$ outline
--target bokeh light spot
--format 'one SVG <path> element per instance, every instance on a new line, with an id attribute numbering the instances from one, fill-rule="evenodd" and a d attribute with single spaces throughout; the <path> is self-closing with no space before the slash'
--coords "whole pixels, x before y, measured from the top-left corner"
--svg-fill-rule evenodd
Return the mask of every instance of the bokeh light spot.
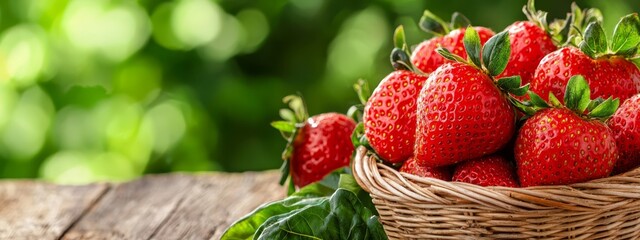
<path id="1" fill-rule="evenodd" d="M 188 48 L 196 47 L 207 43 L 214 39 L 219 33 L 222 27 L 223 16 L 224 12 L 213 2 L 209 0 L 180 0 L 174 8 L 171 18 L 171 25 L 177 39 L 183 43 Z"/>
<path id="2" fill-rule="evenodd" d="M 72 44 L 81 49 L 97 53 L 102 56 L 113 61 L 121 61 L 131 55 L 144 45 L 149 35 L 150 28 L 145 11 L 133 2 L 126 4 L 114 4 L 109 0 L 94 0 L 90 1 L 80 0 L 76 0 L 71 2 L 66 10 L 61 23 L 64 32 Z"/>
<path id="3" fill-rule="evenodd" d="M 48 50 L 46 41 L 47 37 L 39 27 L 34 25 L 25 24 L 15 26 L 5 32 L 0 40 L 0 79 L 10 80 L 19 86 L 25 87 L 34 84 L 48 63 Z"/>

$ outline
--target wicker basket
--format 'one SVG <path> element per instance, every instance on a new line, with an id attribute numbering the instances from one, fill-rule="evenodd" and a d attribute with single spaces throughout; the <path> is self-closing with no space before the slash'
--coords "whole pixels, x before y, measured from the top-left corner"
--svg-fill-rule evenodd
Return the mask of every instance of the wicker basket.
<path id="1" fill-rule="evenodd" d="M 621 175 L 567 186 L 549 186 L 524 188 L 486 187 L 457 182 L 448 182 L 399 172 L 381 163 L 377 163 L 377 158 L 363 147 L 359 147 L 357 151 L 353 167 L 353 173 L 360 186 L 369 192 L 378 211 L 386 232 L 390 239 L 529 239 L 533 238 L 552 239 L 640 239 L 640 168 L 631 171 Z"/>

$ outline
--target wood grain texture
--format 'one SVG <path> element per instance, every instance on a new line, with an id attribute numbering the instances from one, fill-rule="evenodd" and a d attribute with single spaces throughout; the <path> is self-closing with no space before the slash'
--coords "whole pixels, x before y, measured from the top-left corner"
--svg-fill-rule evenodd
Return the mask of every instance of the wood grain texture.
<path id="1" fill-rule="evenodd" d="M 0 239 L 35 240 L 51 240 L 58 239 L 74 222 L 78 220 L 81 216 L 109 187 L 105 184 L 97 184 L 81 186 L 59 186 L 45 183 L 29 181 L 12 181 L 0 183 Z"/>
<path id="2" fill-rule="evenodd" d="M 154 239 L 219 239 L 223 231 L 232 223 L 262 204 L 283 198 L 286 190 L 277 184 L 280 172 L 274 171 L 267 172 L 184 174 L 149 175 L 130 182 L 118 184 L 96 184 L 80 186 L 62 186 L 32 181 L 0 181 L 0 239 L 88 240 L 109 239 L 139 240 Z"/>
<path id="3" fill-rule="evenodd" d="M 283 198 L 285 194 L 285 189 L 277 183 L 279 179 L 279 172 L 272 172 L 268 173 L 220 174 L 214 179 L 209 175 L 192 176 L 194 185 L 171 216 L 159 230 L 153 239 L 219 239 L 226 228 L 235 221 L 253 210 L 261 204 Z"/>
<path id="4" fill-rule="evenodd" d="M 114 187 L 107 193 L 102 198 L 97 204 L 70 229 L 62 239 L 67 240 L 119 239 L 128 240 L 149 239 L 163 222 L 172 212 L 180 202 L 185 193 L 189 191 L 192 184 L 189 178 L 185 178 L 178 175 L 157 175 L 155 176 L 147 176 L 135 181 L 118 185 Z"/>

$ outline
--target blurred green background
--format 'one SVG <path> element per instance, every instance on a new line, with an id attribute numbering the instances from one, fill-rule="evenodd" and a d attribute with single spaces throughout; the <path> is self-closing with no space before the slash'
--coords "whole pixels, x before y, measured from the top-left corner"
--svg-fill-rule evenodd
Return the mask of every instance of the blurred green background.
<path id="1" fill-rule="evenodd" d="M 297 92 L 303 93 L 312 114 L 330 111 L 344 112 L 358 100 L 350 87 L 359 78 L 367 79 L 374 87 L 391 69 L 388 60 L 393 29 L 399 24 L 405 25 L 410 45 L 416 44 L 430 36 L 418 30 L 415 23 L 426 7 L 447 20 L 454 10 L 464 13 L 476 25 L 483 25 L 499 31 L 515 20 L 524 20 L 521 8 L 525 1 L 471 1 L 459 0 L 437 1 L 380 0 L 376 1 L 302 0 L 171 0 L 5 0 L 0 2 L 0 178 L 38 178 L 61 183 L 82 183 L 106 180 L 118 181 L 131 179 L 147 173 L 179 171 L 238 171 L 272 169 L 281 166 L 280 153 L 285 144 L 278 132 L 268 125 L 277 118 L 282 96 Z M 581 7 L 599 7 L 605 15 L 605 25 L 610 33 L 620 16 L 639 10 L 638 1 L 593 1 L 579 1 Z M 551 18 L 563 18 L 570 7 L 570 1 L 537 1 L 537 7 L 550 12 Z"/>

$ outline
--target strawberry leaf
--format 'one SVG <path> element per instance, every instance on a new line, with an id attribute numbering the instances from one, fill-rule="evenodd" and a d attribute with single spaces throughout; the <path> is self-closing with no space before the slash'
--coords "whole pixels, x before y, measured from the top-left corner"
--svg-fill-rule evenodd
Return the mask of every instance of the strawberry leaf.
<path id="1" fill-rule="evenodd" d="M 555 95 L 551 92 L 549 92 L 548 98 L 551 105 L 551 106 L 559 108 L 562 107 L 562 104 Z"/>
<path id="2" fill-rule="evenodd" d="M 391 53 L 390 58 L 391 63 L 394 69 L 397 70 L 406 70 L 413 71 L 413 70 L 409 55 L 408 56 L 407 52 L 400 48 L 394 48 Z"/>
<path id="3" fill-rule="evenodd" d="M 283 132 L 290 133 L 292 133 L 295 129 L 296 128 L 294 123 L 293 122 L 285 121 L 273 121 L 275 122 L 271 122 L 271 126 Z"/>
<path id="4" fill-rule="evenodd" d="M 603 98 L 599 97 L 595 99 L 594 99 L 590 102 L 588 108 L 587 106 L 587 111 L 591 112 L 593 109 L 601 104 L 605 101 Z"/>
<path id="5" fill-rule="evenodd" d="M 479 36 L 476 30 L 472 27 L 467 27 L 464 35 L 463 42 L 464 46 L 466 50 L 467 54 L 472 62 L 474 64 L 481 69 L 482 65 L 480 56 L 481 52 L 481 44 Z"/>
<path id="6" fill-rule="evenodd" d="M 394 46 L 397 48 L 404 49 L 406 45 L 404 28 L 403 28 L 402 24 L 395 29 L 394 36 Z"/>
<path id="7" fill-rule="evenodd" d="M 295 115 L 292 110 L 284 108 L 285 109 L 280 109 L 279 112 L 280 117 L 285 120 L 291 122 L 295 122 L 296 118 Z"/>
<path id="8" fill-rule="evenodd" d="M 483 62 L 486 68 L 491 76 L 496 76 L 503 72 L 507 65 L 511 50 L 510 47 L 510 41 L 508 32 L 504 31 L 497 34 L 492 37 L 485 43 L 484 48 L 482 54 Z"/>
<path id="9" fill-rule="evenodd" d="M 607 39 L 603 29 L 600 23 L 596 22 L 591 22 L 587 27 L 584 33 L 583 41 L 579 43 L 579 47 L 583 52 L 589 56 L 594 59 L 598 57 L 598 56 L 607 52 Z"/>
<path id="10" fill-rule="evenodd" d="M 419 27 L 423 30 L 429 33 L 432 33 L 438 35 L 442 35 L 446 34 L 450 31 L 447 25 L 447 23 L 429 11 L 425 10 L 422 17 L 421 18 L 419 23 Z"/>
<path id="11" fill-rule="evenodd" d="M 354 85 L 353 87 L 356 92 L 361 104 L 365 105 L 370 97 L 371 95 L 371 91 L 369 85 L 367 81 L 363 79 L 359 79 Z"/>
<path id="12" fill-rule="evenodd" d="M 536 113 L 536 109 L 533 107 L 524 102 L 522 102 L 518 100 L 511 97 L 508 98 L 508 100 L 514 107 L 526 115 L 531 116 L 535 114 Z"/>
<path id="13" fill-rule="evenodd" d="M 361 142 L 361 138 L 363 137 L 365 132 L 364 125 L 362 122 L 359 122 L 352 133 L 351 139 L 353 144 L 355 148 L 364 144 Z"/>
<path id="14" fill-rule="evenodd" d="M 510 93 L 517 96 L 524 96 L 529 90 L 529 84 L 525 84 L 527 85 L 513 89 L 510 89 L 509 92 Z"/>
<path id="15" fill-rule="evenodd" d="M 567 85 L 565 95 L 564 101 L 567 108 L 575 111 L 579 114 L 582 114 L 588 106 L 590 102 L 590 91 L 589 86 L 586 80 L 580 75 L 576 75 L 571 77 Z"/>
<path id="16" fill-rule="evenodd" d="M 520 87 L 521 83 L 521 79 L 520 76 L 519 76 L 515 75 L 517 76 L 504 77 L 497 80 L 497 86 L 502 89 L 507 90 L 515 89 Z"/>
<path id="17" fill-rule="evenodd" d="M 451 24 L 452 24 L 453 29 L 461 28 L 465 28 L 469 26 L 471 26 L 471 24 L 470 20 L 460 13 L 458 12 L 454 12 L 452 16 Z"/>
<path id="18" fill-rule="evenodd" d="M 442 47 L 438 47 L 436 50 L 436 52 L 446 59 L 457 62 L 466 63 L 467 63 L 467 61 L 459 56 L 452 53 L 447 49 Z"/>
<path id="19" fill-rule="evenodd" d="M 285 160 L 281 166 L 280 168 L 281 176 L 279 183 L 282 187 L 283 186 L 290 175 L 290 162 L 287 160 Z"/>
<path id="20" fill-rule="evenodd" d="M 529 91 L 528 94 L 530 100 L 529 100 L 532 105 L 538 108 L 548 108 L 550 107 L 547 102 L 542 99 L 539 95 L 532 91 Z"/>
<path id="21" fill-rule="evenodd" d="M 609 98 L 600 104 L 595 107 L 588 115 L 590 117 L 600 119 L 604 119 L 608 118 L 615 113 L 620 103 L 619 99 L 612 99 L 610 96 Z"/>
<path id="22" fill-rule="evenodd" d="M 633 13 L 626 16 L 621 19 L 616 26 L 614 30 L 613 37 L 611 43 L 611 49 L 615 54 L 619 55 L 623 55 L 630 56 L 627 54 L 633 55 L 637 49 L 640 42 L 640 20 L 637 13 Z"/>

